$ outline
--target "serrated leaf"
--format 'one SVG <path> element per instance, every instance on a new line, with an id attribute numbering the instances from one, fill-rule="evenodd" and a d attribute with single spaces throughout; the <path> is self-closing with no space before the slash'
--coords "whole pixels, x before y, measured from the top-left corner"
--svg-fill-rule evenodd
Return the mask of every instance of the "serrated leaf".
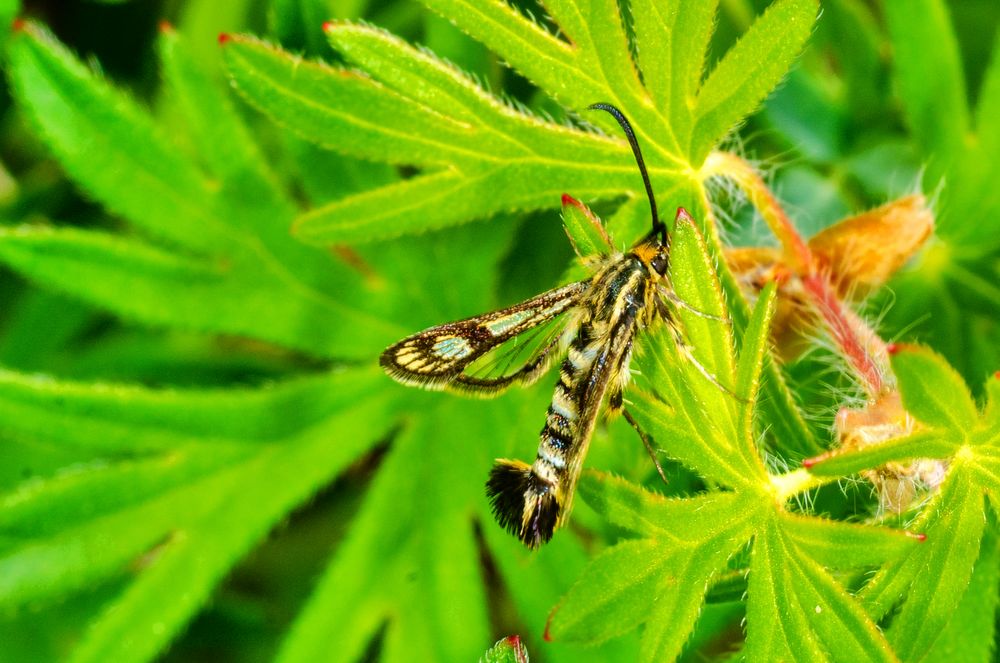
<path id="1" fill-rule="evenodd" d="M 905 601 L 890 626 L 889 637 L 902 659 L 909 660 L 917 658 L 931 647 L 966 591 L 980 544 L 984 525 L 983 496 L 953 464 L 948 478 L 933 502 L 910 528 L 926 533 L 927 543 L 914 547 L 897 562 L 880 571 L 863 591 L 862 596 L 869 611 L 877 618 L 886 614 L 905 596 Z"/>
<path id="2" fill-rule="evenodd" d="M 547 122 L 505 105 L 452 66 L 385 33 L 364 25 L 337 23 L 326 27 L 332 45 L 375 79 L 309 62 L 244 37 L 229 39 L 225 48 L 227 63 L 238 89 L 249 101 L 309 140 L 360 157 L 423 167 L 423 171 L 410 182 L 304 214 L 297 225 L 299 235 L 311 244 L 361 240 L 451 225 L 509 210 L 535 209 L 551 206 L 563 190 L 580 197 L 608 198 L 623 192 L 643 190 L 621 142 Z M 441 12 L 562 101 L 580 110 L 597 101 L 616 102 L 630 118 L 646 151 L 654 186 L 663 197 L 692 183 L 684 168 L 689 160 L 666 117 L 647 106 L 646 95 L 630 55 L 618 5 L 607 0 L 590 5 L 568 0 L 548 4 L 547 8 L 573 45 L 566 44 L 500 1 L 430 0 L 424 3 Z M 726 81 L 747 84 L 746 91 L 725 102 L 731 110 L 711 120 L 699 139 L 705 151 L 777 82 L 809 31 L 813 16 L 800 7 L 776 12 L 747 38 L 755 58 L 761 48 L 776 48 L 782 54 L 768 61 L 765 74 L 730 71 Z M 678 38 L 678 48 L 689 46 L 701 52 L 677 51 L 669 66 L 685 84 L 678 92 L 696 84 L 702 68 L 713 6 L 680 17 L 678 25 L 656 24 L 642 39 L 652 40 L 659 30 L 692 28 L 695 33 Z M 766 23 L 789 18 L 797 27 L 795 39 L 780 38 Z M 608 118 L 595 115 L 587 119 L 609 129 L 615 126 Z M 404 136 L 391 128 L 400 124 L 408 127 Z M 677 201 L 692 206 L 698 197 Z M 782 7 L 807 0 L 784 0 Z M 735 52 L 740 62 L 748 56 Z"/>
<path id="3" fill-rule="evenodd" d="M 749 660 L 816 660 L 897 661 L 883 635 L 865 615 L 861 607 L 812 560 L 804 556 L 778 526 L 772 526 L 757 534 L 751 556 L 747 621 L 748 632 L 746 654 Z"/>
<path id="4" fill-rule="evenodd" d="M 704 592 L 681 592 L 679 586 L 704 587 L 749 536 L 749 524 L 755 513 L 739 503 L 739 497 L 731 493 L 713 493 L 689 499 L 664 499 L 621 481 L 606 477 L 596 480 L 592 475 L 580 486 L 585 500 L 620 525 L 651 537 L 617 544 L 594 559 L 554 612 L 549 622 L 548 633 L 557 640 L 596 642 L 625 633 L 645 622 L 640 648 L 640 661 L 671 660 L 678 656 L 704 602 Z"/>
<path id="5" fill-rule="evenodd" d="M 606 254 L 613 249 L 608 235 L 601 222 L 591 210 L 578 201 L 564 194 L 563 199 L 563 211 L 562 215 L 564 227 L 577 255 L 582 258 Z"/>
<path id="6" fill-rule="evenodd" d="M 4 235 L 9 262 L 47 283 L 146 322 L 251 336 L 324 355 L 369 357 L 404 329 L 365 310 L 367 285 L 357 273 L 290 239 L 287 232 L 293 208 L 272 186 L 256 152 L 242 144 L 246 132 L 238 125 L 220 136 L 208 159 L 225 179 L 217 192 L 193 163 L 178 154 L 134 102 L 85 69 L 44 30 L 29 22 L 12 45 L 12 75 L 17 96 L 70 173 L 101 201 L 153 235 L 190 248 L 176 256 L 102 236 L 70 231 L 42 231 Z M 183 65 L 182 43 L 172 42 L 165 49 L 174 86 L 187 101 L 187 112 L 204 131 L 221 115 L 231 123 L 239 122 L 226 101 L 204 91 L 210 87 L 198 71 Z M 119 286 L 134 277 L 142 290 L 141 296 Z M 177 269 L 165 269 L 172 262 L 178 265 L 189 259 L 181 285 Z M 186 298 L 187 307 L 170 306 L 178 298 Z M 66 107 L 63 97 L 81 100 Z M 193 278 L 200 269 L 206 278 Z"/>
<path id="7" fill-rule="evenodd" d="M 948 458 L 958 450 L 959 444 L 952 436 L 935 431 L 922 431 L 913 434 L 892 439 L 852 451 L 837 451 L 813 460 L 809 465 L 809 470 L 813 475 L 826 477 L 845 476 L 876 467 L 892 461 L 903 461 L 921 458 Z"/>
<path id="8" fill-rule="evenodd" d="M 977 422 L 978 415 L 975 403 L 964 381 L 944 359 L 929 349 L 904 345 L 891 356 L 892 369 L 897 377 L 905 409 L 923 423 L 944 428 L 958 434 L 969 433 Z"/>
<path id="9" fill-rule="evenodd" d="M 57 154 L 64 168 L 108 208 L 128 218 L 149 232 L 178 245 L 209 252 L 231 246 L 231 238 L 219 222 L 208 212 L 213 198 L 207 182 L 192 164 L 181 157 L 145 114 L 129 99 L 95 77 L 43 28 L 29 22 L 24 25 L 11 43 L 9 72 L 13 90 L 22 105 L 34 110 L 30 117 L 50 148 Z"/>
<path id="10" fill-rule="evenodd" d="M 818 517 L 806 517 L 790 514 L 783 514 L 781 524 L 789 540 L 810 557 L 827 568 L 848 569 L 878 566 L 902 554 L 912 546 L 922 544 L 918 537 L 906 531 L 823 519 Z"/>
<path id="11" fill-rule="evenodd" d="M 726 131 L 754 109 L 783 77 L 810 34 L 819 9 L 818 0 L 777 0 L 754 23 L 709 75 L 698 94 L 694 110 L 695 124 L 690 151 L 693 163 L 701 163 L 711 148 Z"/>
<path id="12" fill-rule="evenodd" d="M 327 409 L 317 426 L 308 418 L 275 428 L 267 443 L 247 444 L 238 437 L 223 448 L 189 446 L 204 442 L 196 437 L 173 447 L 165 459 L 116 463 L 114 458 L 40 481 L 31 480 L 5 498 L 4 531 L 31 533 L 4 546 L 0 561 L 4 570 L 0 591 L 4 605 L 10 607 L 66 595 L 100 581 L 127 573 L 126 563 L 140 560 L 131 572 L 137 577 L 91 627 L 72 660 L 146 660 L 162 648 L 201 606 L 223 573 L 287 511 L 330 479 L 384 432 L 388 424 L 384 415 L 388 400 L 384 395 L 377 399 L 341 399 L 339 408 Z M 67 412 L 49 413 L 45 421 L 57 431 L 61 420 L 72 421 L 74 408 L 98 412 L 123 407 L 135 420 L 117 425 L 134 439 L 155 437 L 158 427 L 169 437 L 172 413 L 197 425 L 203 407 L 220 437 L 226 431 L 229 413 L 224 407 L 231 394 L 192 393 L 167 396 L 135 389 L 98 395 L 62 388 L 60 398 Z M 249 405 L 262 404 L 272 415 L 284 407 L 299 408 L 336 383 L 313 382 L 249 393 L 232 403 L 243 411 Z M 361 412 L 384 425 L 359 436 L 354 417 Z M 46 528 L 26 528 L 33 514 L 49 513 Z M 165 586 L 173 590 L 183 587 L 183 599 L 164 604 Z M 145 411 L 128 407 L 145 399 L 160 403 Z M 350 384 L 365 373 L 343 374 L 340 379 Z M 22 395 L 30 396 L 30 385 L 22 385 Z M 330 438 L 338 436 L 341 443 L 331 445 Z M 137 631 L 150 634 L 136 639 Z"/>
<path id="13" fill-rule="evenodd" d="M 969 585 L 954 613 L 938 639 L 922 658 L 929 661 L 961 660 L 971 663 L 987 663 L 994 660 L 995 650 L 994 629 L 998 599 L 998 585 L 1000 581 L 1000 548 L 997 541 L 996 523 L 987 528 Z"/>
<path id="14" fill-rule="evenodd" d="M 528 663 L 529 659 L 527 649 L 517 636 L 510 636 L 499 641 L 484 654 L 480 659 L 480 663 Z"/>

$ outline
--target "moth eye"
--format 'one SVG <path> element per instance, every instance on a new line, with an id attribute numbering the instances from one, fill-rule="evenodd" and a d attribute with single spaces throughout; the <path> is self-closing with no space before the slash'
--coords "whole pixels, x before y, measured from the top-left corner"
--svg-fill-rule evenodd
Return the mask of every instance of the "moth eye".
<path id="1" fill-rule="evenodd" d="M 649 262 L 652 269 L 662 276 L 666 273 L 669 263 L 669 259 L 666 253 L 661 251 Z"/>
<path id="2" fill-rule="evenodd" d="M 461 359 L 472 353 L 472 347 L 466 339 L 455 336 L 445 336 L 439 338 L 432 348 L 432 353 L 439 357 L 450 359 Z"/>

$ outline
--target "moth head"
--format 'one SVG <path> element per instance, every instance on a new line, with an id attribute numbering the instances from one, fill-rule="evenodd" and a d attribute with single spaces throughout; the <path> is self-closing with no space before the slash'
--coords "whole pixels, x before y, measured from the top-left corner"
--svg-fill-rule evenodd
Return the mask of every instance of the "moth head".
<path id="1" fill-rule="evenodd" d="M 649 262 L 650 268 L 660 276 L 665 276 L 669 266 L 669 253 L 666 249 L 666 247 L 660 246 L 659 249 Z"/>

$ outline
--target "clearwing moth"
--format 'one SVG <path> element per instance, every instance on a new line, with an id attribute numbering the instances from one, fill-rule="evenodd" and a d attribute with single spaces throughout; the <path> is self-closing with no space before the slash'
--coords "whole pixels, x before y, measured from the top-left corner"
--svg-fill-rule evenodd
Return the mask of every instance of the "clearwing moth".
<path id="1" fill-rule="evenodd" d="M 493 397 L 513 384 L 528 385 L 539 379 L 558 356 L 565 354 L 543 428 L 535 461 L 531 465 L 517 460 L 497 459 L 485 487 L 497 522 L 533 549 L 550 540 L 554 530 L 568 520 L 575 486 L 601 410 L 611 417 L 623 412 L 623 391 L 630 378 L 629 366 L 636 332 L 662 320 L 680 342 L 680 331 L 669 306 L 676 301 L 669 282 L 670 235 L 659 217 L 647 170 L 632 127 L 618 108 L 602 103 L 589 107 L 610 113 L 623 128 L 640 171 L 651 209 L 652 230 L 624 253 L 616 251 L 608 240 L 602 254 L 587 259 L 593 275 L 585 280 L 558 287 L 514 306 L 428 329 L 401 340 L 384 351 L 379 362 L 387 374 L 405 385 Z M 485 377 L 471 370 L 503 345 L 512 344 L 558 318 L 566 318 L 560 333 L 535 347 L 532 355 L 518 364 L 516 369 Z M 640 430 L 640 436 L 653 456 L 649 440 Z M 626 410 L 628 422 L 638 428 Z M 688 215 L 681 207 L 678 217 Z"/>

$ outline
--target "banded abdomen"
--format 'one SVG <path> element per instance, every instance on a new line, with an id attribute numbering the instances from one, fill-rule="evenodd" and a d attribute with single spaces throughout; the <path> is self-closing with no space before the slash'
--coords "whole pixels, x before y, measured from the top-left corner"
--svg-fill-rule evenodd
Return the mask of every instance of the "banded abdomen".
<path id="1" fill-rule="evenodd" d="M 533 464 L 507 460 L 498 461 L 491 473 L 487 489 L 497 521 L 532 549 L 549 540 L 555 528 L 565 521 L 570 511 L 574 489 L 603 403 L 609 397 L 609 408 L 620 409 L 622 388 L 627 379 L 633 339 L 639 324 L 647 321 L 652 302 L 648 268 L 631 254 L 609 261 L 591 282 L 591 289 L 579 306 L 585 307 L 578 331 L 567 351 L 541 433 L 537 456 Z"/>

